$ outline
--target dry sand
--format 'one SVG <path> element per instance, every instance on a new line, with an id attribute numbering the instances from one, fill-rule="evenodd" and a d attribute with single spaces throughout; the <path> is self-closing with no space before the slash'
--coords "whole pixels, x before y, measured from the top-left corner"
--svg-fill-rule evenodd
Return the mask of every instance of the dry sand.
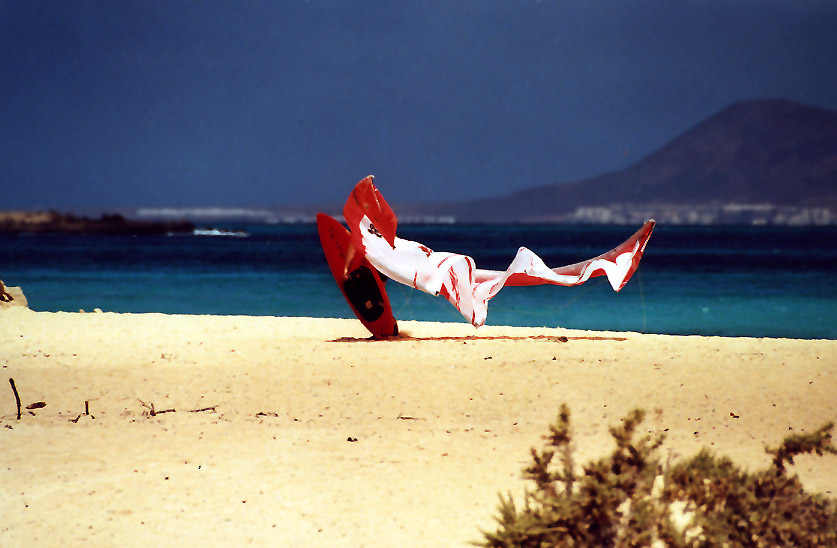
<path id="1" fill-rule="evenodd" d="M 498 492 L 522 493 L 521 470 L 563 401 L 571 405 L 578 462 L 603 455 L 612 449 L 607 429 L 636 406 L 647 410 L 646 430 L 667 432 L 666 450 L 677 458 L 708 446 L 755 470 L 768 464 L 763 445 L 776 445 L 788 432 L 814 429 L 837 417 L 837 341 L 818 341 L 666 336 L 539 329 L 403 322 L 400 328 L 414 338 L 372 343 L 356 321 L 293 318 L 44 313 L 18 307 L 0 310 L 0 438 L 0 544 L 4 546 L 387 546 L 462 546 L 481 538 L 480 528 L 493 528 Z M 837 494 L 837 461 L 831 457 L 799 459 L 794 470 L 811 490 Z M 14 378 L 23 404 L 47 403 L 16 420 L 16 404 L 7 378 Z"/>

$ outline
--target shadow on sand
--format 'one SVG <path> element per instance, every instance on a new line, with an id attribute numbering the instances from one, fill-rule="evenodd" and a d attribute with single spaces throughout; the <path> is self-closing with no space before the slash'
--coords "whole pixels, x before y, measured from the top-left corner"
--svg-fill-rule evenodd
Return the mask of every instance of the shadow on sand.
<path id="1" fill-rule="evenodd" d="M 471 335 L 467 336 L 448 336 L 414 337 L 406 333 L 402 333 L 397 336 L 384 339 L 348 337 L 342 337 L 329 341 L 342 343 L 349 342 L 388 342 L 411 341 L 453 341 L 470 342 L 503 340 L 520 341 L 528 340 L 550 342 L 564 343 L 573 340 L 583 340 L 626 341 L 627 337 L 589 336 L 577 336 L 573 337 L 561 336 L 536 335 L 528 336 L 508 336 L 504 335 L 484 336 Z"/>

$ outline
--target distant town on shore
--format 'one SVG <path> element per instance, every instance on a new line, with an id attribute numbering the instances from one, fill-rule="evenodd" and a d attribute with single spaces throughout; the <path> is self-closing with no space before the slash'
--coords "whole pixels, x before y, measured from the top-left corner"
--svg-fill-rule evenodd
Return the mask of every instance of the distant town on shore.
<path id="1" fill-rule="evenodd" d="M 578 207 L 575 211 L 554 216 L 522 217 L 513 220 L 506 218 L 499 223 L 546 224 L 636 225 L 652 218 L 661 224 L 676 225 L 824 226 L 837 224 L 837 215 L 829 208 L 782 206 L 767 203 L 755 204 L 728 203 L 724 204 L 701 204 L 693 206 L 674 204 L 656 204 L 645 206 L 630 204 Z M 136 218 L 155 221 L 185 219 L 198 224 L 231 222 L 275 224 L 314 223 L 318 210 L 339 218 L 341 214 L 338 205 L 321 205 L 269 209 L 219 208 L 147 208 L 135 210 L 129 213 Z M 400 224 L 417 224 L 493 223 L 490 218 L 468 219 L 458 219 L 455 213 L 433 213 L 431 208 L 417 210 L 411 204 L 394 204 Z"/>

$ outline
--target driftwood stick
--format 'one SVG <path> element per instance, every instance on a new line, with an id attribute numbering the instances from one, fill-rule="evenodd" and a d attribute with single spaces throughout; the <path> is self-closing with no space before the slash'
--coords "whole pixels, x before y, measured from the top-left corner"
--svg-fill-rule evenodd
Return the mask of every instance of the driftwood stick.
<path id="1" fill-rule="evenodd" d="M 276 417 L 280 416 L 277 413 L 273 412 L 263 412 L 259 411 L 255 416 L 260 417 L 264 417 L 262 416 L 269 417 Z"/>
<path id="2" fill-rule="evenodd" d="M 9 378 L 9 382 L 13 391 L 15 397 L 17 409 L 17 420 L 21 420 L 21 401 L 13 378 Z"/>
<path id="3" fill-rule="evenodd" d="M 137 398 L 143 407 L 150 409 L 150 413 L 153 417 L 154 413 L 154 407 L 152 402 L 150 405 L 146 403 L 142 400 L 138 398 Z"/>
<path id="4" fill-rule="evenodd" d="M 217 405 L 213 405 L 213 406 L 206 407 L 198 409 L 189 410 L 189 412 L 194 413 L 212 411 L 216 411 Z"/>
<path id="5" fill-rule="evenodd" d="M 148 415 L 153 417 L 160 414 L 167 413 L 176 412 L 176 409 L 173 408 L 161 410 L 156 410 L 153 402 L 147 403 L 142 400 L 137 398 L 140 403 L 141 403 L 143 407 L 149 409 Z"/>

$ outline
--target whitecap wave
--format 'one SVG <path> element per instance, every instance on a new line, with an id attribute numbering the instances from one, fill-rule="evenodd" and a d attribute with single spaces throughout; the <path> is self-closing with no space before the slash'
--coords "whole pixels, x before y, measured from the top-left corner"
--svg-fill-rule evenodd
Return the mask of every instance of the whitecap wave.
<path id="1" fill-rule="evenodd" d="M 195 228 L 192 235 L 199 236 L 210 236 L 233 237 L 237 237 L 242 238 L 250 236 L 246 231 L 240 230 L 226 230 L 215 228 Z"/>

